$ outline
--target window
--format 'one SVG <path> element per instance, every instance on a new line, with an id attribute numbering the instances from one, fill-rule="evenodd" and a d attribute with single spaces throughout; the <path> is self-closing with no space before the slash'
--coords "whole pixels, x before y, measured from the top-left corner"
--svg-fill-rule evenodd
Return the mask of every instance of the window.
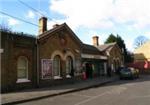
<path id="1" fill-rule="evenodd" d="M 29 82 L 25 80 L 28 80 L 28 61 L 26 57 L 19 57 L 18 61 L 17 62 L 17 75 L 18 79 L 17 82 Z"/>
<path id="2" fill-rule="evenodd" d="M 73 67 L 73 61 L 71 57 L 69 55 L 66 60 L 66 72 L 68 79 L 70 77 Z"/>
<path id="3" fill-rule="evenodd" d="M 57 54 L 54 58 L 53 64 L 53 68 L 54 72 L 53 70 L 54 76 L 55 77 L 56 76 L 60 76 L 60 64 L 61 60 L 60 62 L 60 56 L 58 55 Z"/>

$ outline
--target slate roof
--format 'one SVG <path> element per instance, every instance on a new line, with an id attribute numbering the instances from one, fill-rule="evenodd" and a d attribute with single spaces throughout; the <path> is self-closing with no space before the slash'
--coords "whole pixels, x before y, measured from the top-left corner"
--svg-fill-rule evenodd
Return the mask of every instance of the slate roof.
<path id="1" fill-rule="evenodd" d="M 51 36 L 56 32 L 60 31 L 64 29 L 71 33 L 74 39 L 79 42 L 80 45 L 82 49 L 82 53 L 88 54 L 103 55 L 104 55 L 100 49 L 102 49 L 98 47 L 98 48 L 92 45 L 86 44 L 83 43 L 76 35 L 70 28 L 66 23 L 64 23 L 59 25 L 58 25 L 55 27 L 39 35 L 39 40 L 47 38 Z"/>
<path id="2" fill-rule="evenodd" d="M 114 43 L 110 43 L 102 45 L 100 45 L 97 47 L 100 51 L 105 52 L 106 50 L 109 51 L 113 48 L 114 45 L 115 47 L 116 43 L 115 41 Z"/>
<path id="3" fill-rule="evenodd" d="M 98 50 L 95 46 L 86 44 L 83 44 L 82 49 L 82 53 L 91 54 L 102 55 L 101 51 Z"/>

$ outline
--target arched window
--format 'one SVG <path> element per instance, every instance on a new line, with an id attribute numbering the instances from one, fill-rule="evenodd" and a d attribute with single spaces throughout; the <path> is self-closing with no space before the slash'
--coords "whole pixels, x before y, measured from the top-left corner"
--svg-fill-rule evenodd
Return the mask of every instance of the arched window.
<path id="1" fill-rule="evenodd" d="M 72 57 L 68 56 L 66 60 L 66 73 L 67 75 L 71 75 L 73 71 L 72 72 L 73 66 L 73 62 Z"/>
<path id="2" fill-rule="evenodd" d="M 59 55 L 57 55 L 54 57 L 53 66 L 53 75 L 56 76 L 60 76 L 60 66 L 61 60 Z"/>
<path id="3" fill-rule="evenodd" d="M 22 56 L 21 58 L 20 56 L 17 62 L 17 75 L 18 79 L 28 79 L 28 62 L 27 58 Z"/>

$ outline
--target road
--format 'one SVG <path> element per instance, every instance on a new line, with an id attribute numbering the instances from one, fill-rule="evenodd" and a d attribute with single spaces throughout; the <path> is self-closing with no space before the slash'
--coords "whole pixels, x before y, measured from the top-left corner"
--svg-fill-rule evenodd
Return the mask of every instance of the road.
<path id="1" fill-rule="evenodd" d="M 150 105 L 150 76 L 142 76 L 138 79 L 134 80 L 120 80 L 116 82 L 111 83 L 104 86 L 97 87 L 86 90 L 76 92 L 58 96 L 54 97 L 47 98 L 39 100 L 23 103 L 17 105 Z"/>

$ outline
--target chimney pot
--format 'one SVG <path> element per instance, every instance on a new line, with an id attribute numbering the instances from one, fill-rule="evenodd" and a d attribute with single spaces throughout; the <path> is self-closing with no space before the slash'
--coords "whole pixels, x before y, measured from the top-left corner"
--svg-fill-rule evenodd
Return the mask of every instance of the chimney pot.
<path id="1" fill-rule="evenodd" d="M 93 45 L 95 46 L 99 46 L 99 38 L 100 37 L 96 36 L 91 37 L 93 38 Z"/>
<path id="2" fill-rule="evenodd" d="M 41 34 L 45 32 L 46 30 L 47 32 L 47 18 L 45 17 L 41 17 L 39 20 L 39 34 Z"/>

